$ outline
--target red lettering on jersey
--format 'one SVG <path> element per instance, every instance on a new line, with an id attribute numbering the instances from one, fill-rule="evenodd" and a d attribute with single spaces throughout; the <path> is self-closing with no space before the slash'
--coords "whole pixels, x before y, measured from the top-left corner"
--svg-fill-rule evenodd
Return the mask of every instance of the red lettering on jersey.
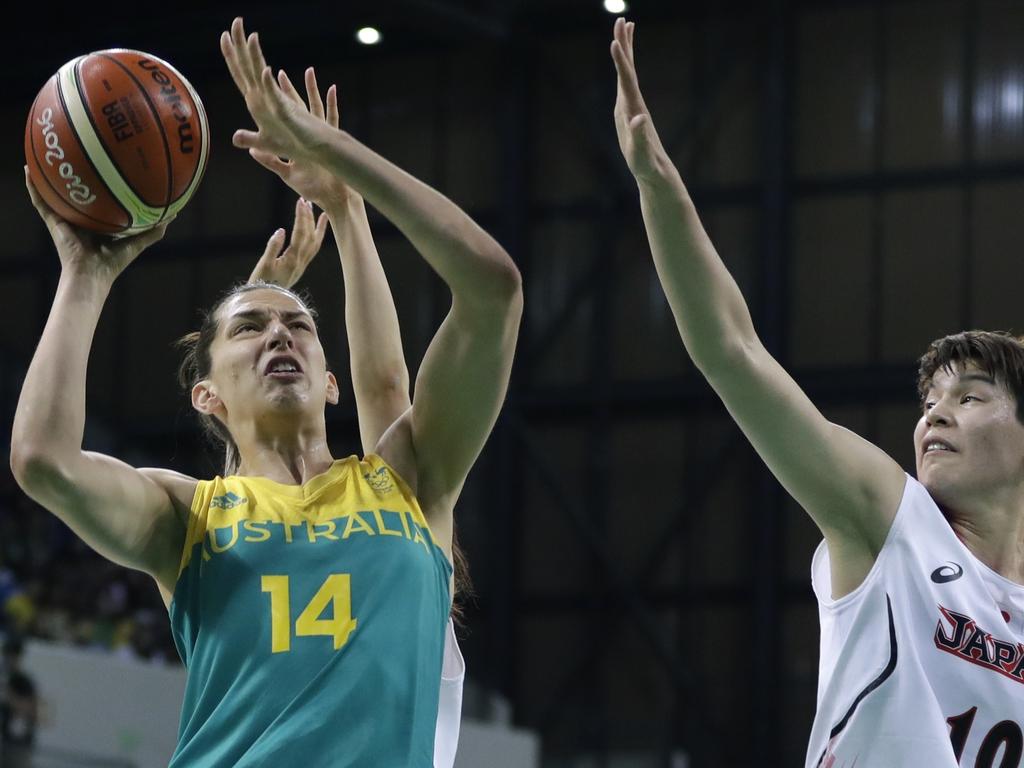
<path id="1" fill-rule="evenodd" d="M 937 649 L 951 654 L 961 659 L 991 670 L 1024 684 L 1024 644 L 998 639 L 978 626 L 975 620 L 969 616 L 954 612 L 940 605 L 939 609 L 941 614 L 935 631 L 934 640 Z"/>

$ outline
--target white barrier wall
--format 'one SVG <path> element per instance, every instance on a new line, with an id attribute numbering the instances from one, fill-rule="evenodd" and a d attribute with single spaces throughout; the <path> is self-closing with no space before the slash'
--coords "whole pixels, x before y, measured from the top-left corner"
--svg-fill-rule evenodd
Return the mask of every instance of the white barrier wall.
<path id="1" fill-rule="evenodd" d="M 44 720 L 37 735 L 40 750 L 122 761 L 140 768 L 166 768 L 174 747 L 186 676 L 181 668 L 151 665 L 132 659 L 37 641 L 27 643 L 23 666 L 36 683 L 43 705 Z M 540 764 L 539 741 L 534 733 L 501 726 L 463 720 L 456 768 L 538 768 Z"/>
<path id="2" fill-rule="evenodd" d="M 37 743 L 40 748 L 63 752 L 71 751 L 89 757 L 127 760 L 140 768 L 165 768 L 175 747 L 178 722 L 186 677 L 182 668 L 150 665 L 98 651 L 92 652 L 33 640 L 26 645 L 24 667 L 34 680 L 43 705 L 44 720 L 38 732 Z"/>

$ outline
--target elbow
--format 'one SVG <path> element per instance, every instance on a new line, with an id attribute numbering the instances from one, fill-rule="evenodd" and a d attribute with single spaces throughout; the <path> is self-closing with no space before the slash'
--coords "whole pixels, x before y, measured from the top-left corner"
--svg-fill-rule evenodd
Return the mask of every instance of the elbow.
<path id="1" fill-rule="evenodd" d="M 523 281 L 521 273 L 509 254 L 499 247 L 493 262 L 497 265 L 492 280 L 494 294 L 497 300 L 506 305 L 513 310 L 517 308 L 521 311 L 523 299 Z"/>
<path id="2" fill-rule="evenodd" d="M 755 337 L 749 339 L 731 337 L 700 352 L 695 351 L 691 353 L 691 358 L 704 377 L 713 382 L 720 377 L 733 375 L 736 370 L 758 365 L 758 352 L 762 348 L 759 340 Z"/>
<path id="3" fill-rule="evenodd" d="M 20 487 L 24 488 L 30 475 L 38 465 L 38 457 L 34 452 L 18 445 L 17 441 L 12 439 L 9 457 L 9 463 L 11 472 L 14 478 Z"/>
<path id="4" fill-rule="evenodd" d="M 517 332 L 523 314 L 523 283 L 521 273 L 509 257 L 507 268 L 502 271 L 502 275 L 498 281 L 500 283 L 495 304 L 499 314 L 505 318 L 505 327 L 511 332 Z"/>
<path id="5" fill-rule="evenodd" d="M 62 463 L 58 457 L 44 450 L 39 449 L 31 445 L 17 445 L 13 443 L 10 454 L 10 469 L 15 480 L 21 489 L 31 496 L 38 492 L 42 487 L 51 487 L 60 484 L 60 479 L 63 475 Z"/>
<path id="6" fill-rule="evenodd" d="M 452 295 L 454 304 L 473 314 L 481 313 L 489 317 L 517 318 L 521 315 L 523 300 L 523 278 L 514 261 L 500 245 L 489 239 L 465 251 L 464 267 L 445 278 Z"/>
<path id="7" fill-rule="evenodd" d="M 371 380 L 365 386 L 374 397 L 389 399 L 403 395 L 408 398 L 410 383 L 408 369 L 402 360 L 392 366 L 375 371 Z"/>

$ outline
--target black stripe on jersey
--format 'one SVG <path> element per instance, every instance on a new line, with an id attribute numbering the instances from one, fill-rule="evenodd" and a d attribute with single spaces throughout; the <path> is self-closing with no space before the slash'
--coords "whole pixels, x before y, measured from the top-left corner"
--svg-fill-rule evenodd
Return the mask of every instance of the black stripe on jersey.
<path id="1" fill-rule="evenodd" d="M 893 673 L 897 664 L 898 648 L 890 597 L 886 594 L 889 628 L 890 656 L 887 665 L 877 677 L 863 690 L 858 694 L 850 708 L 839 722 L 831 731 L 829 735 L 829 741 L 836 737 L 846 726 L 862 700 L 886 681 Z M 827 746 L 815 766 L 821 766 L 828 750 Z"/>

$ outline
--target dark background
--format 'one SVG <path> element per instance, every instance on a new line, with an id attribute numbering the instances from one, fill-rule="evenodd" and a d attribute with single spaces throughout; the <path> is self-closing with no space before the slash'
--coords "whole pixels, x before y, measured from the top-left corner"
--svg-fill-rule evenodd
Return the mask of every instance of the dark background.
<path id="1" fill-rule="evenodd" d="M 205 100 L 213 148 L 205 180 L 166 238 L 119 278 L 100 323 L 91 357 L 87 446 L 136 462 L 210 477 L 220 466 L 203 447 L 186 397 L 176 389 L 174 339 L 196 327 L 197 310 L 250 271 L 273 229 L 291 224 L 294 195 L 229 142 L 234 129 L 251 125 L 219 55 L 218 35 L 239 12 L 260 35 L 269 61 L 299 79 L 306 64 L 340 87 L 343 126 L 376 150 L 453 198 L 504 244 L 524 273 L 526 308 L 508 404 L 459 504 L 457 521 L 477 589 L 461 637 L 472 683 L 507 698 L 516 724 L 541 733 L 545 766 L 681 765 L 670 756 L 687 752 L 693 766 L 794 766 L 802 762 L 815 704 L 818 631 L 808 565 L 820 535 L 766 471 L 686 357 L 650 262 L 634 185 L 618 151 L 613 128 L 614 72 L 608 52 L 613 18 L 596 1 L 410 2 L 322 3 L 92 7 L 7 36 L 0 142 L 0 317 L 0 390 L 6 436 L 22 378 L 52 299 L 59 263 L 22 187 L 24 118 L 39 86 L 66 60 L 94 49 L 134 47 L 167 59 L 187 76 Z M 1021 328 L 1019 245 L 1024 223 L 1024 4 L 1015 1 L 686 3 L 635 1 L 626 16 L 636 22 L 637 69 L 657 127 L 690 188 L 710 234 L 749 302 L 761 336 L 829 417 L 880 444 L 912 472 L 911 432 L 916 419 L 915 360 L 932 338 L 966 328 Z M 444 288 L 391 226 L 375 216 L 373 229 L 394 290 L 412 372 L 448 305 Z M 348 381 L 340 272 L 331 236 L 305 280 L 321 310 L 320 335 L 342 382 Z M 0 505 L 0 545 L 16 548 L 36 514 L 7 479 Z M 350 390 L 328 418 L 336 456 L 359 450 Z M 374 49 L 356 45 L 352 33 L 366 22 L 380 26 L 385 40 Z"/>

